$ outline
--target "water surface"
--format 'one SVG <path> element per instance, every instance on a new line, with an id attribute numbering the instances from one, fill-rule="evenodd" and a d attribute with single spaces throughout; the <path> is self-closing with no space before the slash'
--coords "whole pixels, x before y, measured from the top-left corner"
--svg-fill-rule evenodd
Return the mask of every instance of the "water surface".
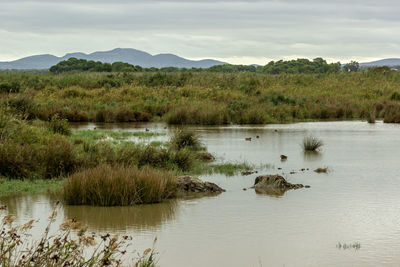
<path id="1" fill-rule="evenodd" d="M 232 266 L 400 266 L 400 167 L 400 125 L 359 122 L 321 122 L 280 125 L 253 126 L 193 127 L 201 136 L 203 142 L 219 161 L 246 162 L 254 164 L 271 164 L 271 169 L 263 170 L 262 174 L 282 174 L 289 182 L 308 184 L 312 188 L 289 191 L 280 196 L 256 194 L 253 190 L 242 191 L 244 187 L 252 186 L 257 175 L 227 177 L 223 175 L 202 176 L 203 180 L 213 181 L 228 191 L 220 195 L 195 199 L 179 200 L 153 205 L 108 208 L 81 206 L 63 206 L 60 221 L 69 218 L 75 218 L 86 223 L 91 231 L 127 234 L 134 236 L 134 246 L 140 250 L 151 246 L 154 237 L 158 237 L 159 264 L 163 267 Z M 17 215 L 19 221 L 23 222 L 33 217 L 45 221 L 57 199 L 49 196 L 25 196 L 4 199 L 0 202 L 9 206 L 9 210 Z M 107 127 L 115 130 L 144 131 L 147 127 L 150 131 L 169 132 L 163 124 L 117 124 L 99 125 L 89 124 L 77 126 L 81 128 Z M 310 132 L 324 140 L 325 146 L 320 154 L 303 154 L 300 145 L 302 138 Z M 336 249 L 337 242 L 346 243 L 360 242 L 361 249 Z M 312 171 L 319 167 L 328 167 L 329 173 L 320 175 Z M 288 161 L 280 162 L 280 154 L 288 155 Z M 245 137 L 253 137 L 251 142 L 245 141 Z M 303 167 L 310 170 L 300 171 Z"/>

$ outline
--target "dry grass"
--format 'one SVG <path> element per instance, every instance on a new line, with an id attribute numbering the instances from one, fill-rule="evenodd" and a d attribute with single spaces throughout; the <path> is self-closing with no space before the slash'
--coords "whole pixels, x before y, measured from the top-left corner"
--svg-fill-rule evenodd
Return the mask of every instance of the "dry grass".
<path id="1" fill-rule="evenodd" d="M 64 198 L 67 203 L 73 205 L 87 205 L 110 206 L 124 206 L 136 204 L 155 203 L 174 196 L 176 187 L 175 178 L 171 173 L 154 169 L 147 167 L 140 169 L 133 167 L 99 165 L 99 166 L 76 173 L 68 177 L 64 186 Z"/>
<path id="2" fill-rule="evenodd" d="M 132 242 L 132 237 L 128 236 L 119 237 L 108 234 L 100 235 L 87 232 L 87 227 L 73 219 L 68 220 L 61 224 L 59 229 L 53 235 L 50 230 L 57 217 L 57 209 L 54 210 L 48 220 L 48 224 L 38 240 L 33 239 L 31 230 L 37 221 L 33 219 L 22 225 L 14 225 L 15 218 L 14 215 L 5 213 L 6 207 L 0 207 L 1 221 L 0 226 L 2 230 L 0 233 L 0 266 L 16 267 L 47 266 L 63 267 L 66 266 L 80 266 L 84 267 L 99 266 L 128 266 L 141 267 L 145 266 L 152 267 L 156 267 L 154 246 L 147 249 L 135 259 L 127 265 L 124 258 L 127 254 L 127 250 Z"/>

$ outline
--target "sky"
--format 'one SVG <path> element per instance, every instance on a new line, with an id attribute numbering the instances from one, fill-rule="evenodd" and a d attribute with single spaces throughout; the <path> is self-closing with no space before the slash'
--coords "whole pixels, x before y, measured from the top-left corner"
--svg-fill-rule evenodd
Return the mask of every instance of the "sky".
<path id="1" fill-rule="evenodd" d="M 265 64 L 271 60 L 322 57 L 331 62 L 348 62 L 352 60 L 362 62 L 391 57 L 400 57 L 400 1 L 394 0 L 239 0 L 224 1 L 216 0 L 86 0 L 0 0 L 0 61 L 8 61 L 36 54 L 51 54 L 59 56 L 72 52 L 90 52 L 110 50 L 116 48 L 134 48 L 154 54 L 171 53 L 190 59 L 212 58 L 235 64 Z"/>

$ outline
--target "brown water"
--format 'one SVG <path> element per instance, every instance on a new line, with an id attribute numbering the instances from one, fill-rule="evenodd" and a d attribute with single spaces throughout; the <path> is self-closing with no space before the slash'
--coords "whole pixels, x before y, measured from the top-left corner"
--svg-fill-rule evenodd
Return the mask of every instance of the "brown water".
<path id="1" fill-rule="evenodd" d="M 289 191 L 282 196 L 260 195 L 251 190 L 243 191 L 242 188 L 252 186 L 256 175 L 226 177 L 222 175 L 205 176 L 200 178 L 217 183 L 228 191 L 217 196 L 175 201 L 153 205 L 108 208 L 80 206 L 63 206 L 60 221 L 67 218 L 75 218 L 84 222 L 94 231 L 130 234 L 134 237 L 134 246 L 140 250 L 151 246 L 154 237 L 158 237 L 159 264 L 163 267 L 214 266 L 400 266 L 400 126 L 380 123 L 370 124 L 363 122 L 323 122 L 282 125 L 270 125 L 263 127 L 195 127 L 210 152 L 218 156 L 218 160 L 273 165 L 262 173 L 267 174 L 283 173 L 290 182 L 308 184 L 312 188 Z M 9 206 L 9 210 L 17 215 L 19 221 L 25 221 L 33 217 L 45 219 L 50 213 L 56 199 L 45 196 L 29 196 L 4 199 L 0 202 Z M 306 133 L 312 133 L 324 140 L 325 145 L 321 154 L 304 154 L 299 146 Z M 145 126 L 152 131 L 167 131 L 162 124 L 150 124 L 132 125 L 107 125 L 116 129 L 144 131 Z M 345 250 L 336 248 L 337 242 L 346 243 L 360 242 L 360 250 L 350 249 Z M 330 173 L 318 174 L 311 170 L 318 167 L 329 167 Z M 289 156 L 286 162 L 279 161 L 281 153 Z M 252 142 L 245 141 L 244 137 L 254 137 Z M 309 171 L 301 172 L 300 168 L 309 168 Z M 95 125 L 81 126 L 89 129 Z M 297 173 L 289 174 L 293 169 Z"/>

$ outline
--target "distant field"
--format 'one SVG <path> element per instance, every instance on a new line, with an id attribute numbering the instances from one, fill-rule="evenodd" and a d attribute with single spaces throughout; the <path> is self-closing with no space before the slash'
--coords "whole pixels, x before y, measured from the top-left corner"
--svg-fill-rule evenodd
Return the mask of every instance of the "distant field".
<path id="1" fill-rule="evenodd" d="M 140 73 L 70 73 L 55 75 L 48 73 L 16 73 L 4 72 L 0 74 L 1 105 L 29 119 L 50 120 L 55 114 L 72 122 L 96 121 L 103 122 L 165 121 L 172 124 L 251 124 L 282 123 L 315 120 L 338 120 L 367 119 L 371 121 L 381 118 L 388 122 L 400 122 L 400 73 L 388 71 L 366 71 L 355 73 L 300 74 L 284 74 L 274 75 L 245 72 L 231 73 L 193 72 L 178 72 L 164 73 L 160 72 Z"/>

